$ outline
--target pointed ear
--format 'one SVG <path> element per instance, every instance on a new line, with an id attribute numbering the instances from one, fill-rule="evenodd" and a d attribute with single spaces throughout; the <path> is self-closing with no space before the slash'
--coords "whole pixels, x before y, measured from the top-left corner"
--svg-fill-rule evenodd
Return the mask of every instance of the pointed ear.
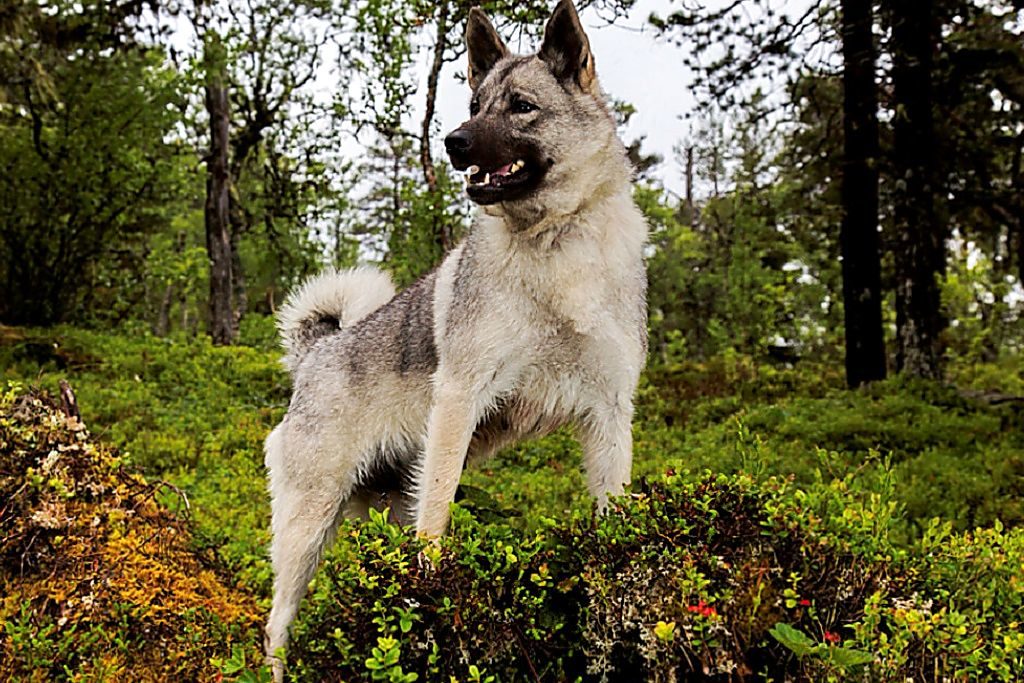
<path id="1" fill-rule="evenodd" d="M 504 43 L 483 11 L 474 6 L 469 13 L 465 37 L 468 56 L 468 67 L 467 74 L 470 87 L 475 91 L 492 67 L 501 59 L 510 53 Z"/>
<path id="2" fill-rule="evenodd" d="M 560 0 L 546 26 L 539 57 L 546 62 L 554 75 L 561 81 L 573 80 L 585 91 L 590 92 L 596 82 L 596 75 L 593 56 L 590 50 L 589 41 L 585 33 L 576 10 L 571 0 Z"/>

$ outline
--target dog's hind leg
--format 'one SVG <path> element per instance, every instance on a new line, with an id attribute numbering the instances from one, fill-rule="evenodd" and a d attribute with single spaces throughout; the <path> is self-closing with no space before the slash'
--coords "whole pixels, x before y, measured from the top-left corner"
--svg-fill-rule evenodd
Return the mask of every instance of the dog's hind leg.
<path id="1" fill-rule="evenodd" d="M 286 424 L 281 424 L 268 438 L 266 444 L 266 460 L 270 473 L 272 501 L 272 533 L 271 557 L 274 571 L 273 604 L 266 628 L 264 647 L 276 681 L 283 679 L 283 665 L 275 654 L 287 645 L 288 629 L 296 614 L 325 548 L 332 539 L 338 522 L 340 505 L 350 493 L 342 481 L 332 481 L 321 472 L 307 472 L 294 465 L 294 458 L 305 456 L 304 463 L 312 460 L 313 453 L 297 453 L 301 449 L 314 447 L 309 441 L 288 433 Z"/>

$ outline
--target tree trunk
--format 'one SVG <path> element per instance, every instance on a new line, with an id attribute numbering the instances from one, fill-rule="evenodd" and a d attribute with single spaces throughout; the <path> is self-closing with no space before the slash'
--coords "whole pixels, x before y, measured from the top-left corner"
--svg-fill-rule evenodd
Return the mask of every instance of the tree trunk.
<path id="1" fill-rule="evenodd" d="M 243 227 L 234 222 L 231 229 L 230 240 L 232 276 L 232 290 L 234 309 L 233 324 L 234 334 L 237 339 L 240 322 L 248 310 L 247 284 L 241 259 L 240 248 L 240 238 Z"/>
<path id="2" fill-rule="evenodd" d="M 877 91 L 875 79 L 875 53 L 872 34 L 873 24 L 872 0 L 842 0 L 843 81 L 844 89 L 844 152 L 842 186 L 843 217 L 840 231 L 845 325 L 847 383 L 852 388 L 886 377 L 886 364 L 881 311 L 881 285 L 878 225 L 878 152 Z"/>
<path id="3" fill-rule="evenodd" d="M 694 206 L 694 195 L 693 191 L 694 171 L 694 147 L 691 145 L 686 148 L 685 177 L 685 201 L 688 212 L 692 215 Z"/>
<path id="4" fill-rule="evenodd" d="M 439 78 L 444 62 L 444 53 L 447 46 L 448 17 L 450 3 L 446 0 L 439 5 L 436 29 L 437 35 L 430 71 L 428 75 L 426 103 L 421 127 L 420 158 L 428 191 L 434 196 L 435 201 L 440 201 L 436 171 L 432 158 L 430 142 L 431 129 L 434 118 L 436 97 Z M 433 226 L 435 242 L 444 254 L 453 246 L 453 237 L 450 223 L 442 215 L 442 207 L 435 205 L 433 213 L 434 217 Z"/>
<path id="5" fill-rule="evenodd" d="M 231 344 L 235 338 L 235 317 L 232 304 L 232 259 L 230 213 L 230 183 L 228 163 L 230 113 L 226 81 L 222 64 L 211 57 L 211 49 L 217 50 L 220 46 L 207 44 L 207 60 L 206 107 L 210 122 L 210 149 L 207 161 L 207 193 L 205 207 L 206 240 L 210 267 L 209 331 L 214 343 L 220 345 Z"/>
<path id="6" fill-rule="evenodd" d="M 246 121 L 242 129 L 231 142 L 230 151 L 230 178 L 231 188 L 229 200 L 229 206 L 231 225 L 231 236 L 232 286 L 234 309 L 234 327 L 236 334 L 241 320 L 248 312 L 248 301 L 247 282 L 239 249 L 241 236 L 249 232 L 253 224 L 253 216 L 242 203 L 238 191 L 243 171 L 250 156 L 258 148 L 264 138 L 264 131 L 275 122 L 274 112 L 268 108 L 257 85 L 253 105 L 254 111 L 245 117 Z"/>
<path id="7" fill-rule="evenodd" d="M 400 225 L 402 202 L 401 192 L 402 186 L 401 180 L 402 160 L 402 151 L 400 138 L 396 135 L 389 137 L 387 141 L 388 145 L 392 152 L 391 183 L 391 224 L 396 227 Z"/>
<path id="8" fill-rule="evenodd" d="M 1024 285 L 1024 216 L 1018 214 L 1016 223 L 1017 227 L 1017 249 L 1018 283 Z"/>
<path id="9" fill-rule="evenodd" d="M 932 57 L 937 38 L 934 0 L 893 0 L 893 81 L 895 110 L 893 159 L 896 244 L 895 257 L 896 280 L 897 366 L 900 371 L 912 376 L 937 379 L 941 377 L 941 359 L 940 334 L 944 326 L 940 308 L 939 275 L 944 272 L 945 258 L 944 247 L 945 231 L 936 209 L 936 199 L 940 190 L 935 169 L 936 136 L 933 116 Z"/>
<path id="10" fill-rule="evenodd" d="M 1014 215 L 1011 225 L 1016 235 L 1016 256 L 1018 271 L 1018 283 L 1024 287 L 1024 169 L 1022 169 L 1022 156 L 1024 156 L 1024 131 L 1017 137 L 1011 169 L 1011 175 L 1014 201 L 1012 206 Z"/>
<path id="11" fill-rule="evenodd" d="M 228 155 L 230 160 L 229 173 L 229 203 L 231 274 L 232 278 L 233 326 L 235 338 L 237 339 L 240 322 L 248 311 L 247 282 L 240 254 L 240 237 L 251 229 L 252 215 L 240 201 L 238 190 L 246 160 L 262 139 L 262 128 L 254 128 L 255 124 L 249 123 L 239 137 L 232 141 Z"/>
<path id="12" fill-rule="evenodd" d="M 165 285 L 158 312 L 157 319 L 152 329 L 154 336 L 161 337 L 165 337 L 169 334 L 170 328 L 170 315 L 174 300 L 175 288 L 173 283 Z"/>

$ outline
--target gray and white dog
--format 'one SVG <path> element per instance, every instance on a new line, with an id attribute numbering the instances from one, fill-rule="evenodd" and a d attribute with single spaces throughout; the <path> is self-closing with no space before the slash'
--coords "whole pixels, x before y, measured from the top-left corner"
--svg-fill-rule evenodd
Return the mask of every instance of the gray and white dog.
<path id="1" fill-rule="evenodd" d="M 384 499 L 401 521 L 414 522 L 420 535 L 442 535 L 464 464 L 488 457 L 506 445 L 572 423 L 581 442 L 589 489 L 603 509 L 608 496 L 622 493 L 631 473 L 633 397 L 646 352 L 645 220 L 632 200 L 631 169 L 596 75 L 589 44 L 571 0 L 561 0 L 549 20 L 539 53 L 525 57 L 511 54 L 485 15 L 473 8 L 466 27 L 472 116 L 444 140 L 454 168 L 467 173 L 469 197 L 481 207 L 468 237 L 434 271 L 397 295 L 387 275 L 367 267 L 320 275 L 293 295 L 280 315 L 286 363 L 294 378 L 294 392 L 287 415 L 265 441 L 272 505 L 274 595 L 264 646 L 281 674 L 273 653 L 286 644 L 288 628 L 340 516 L 358 516 Z"/>

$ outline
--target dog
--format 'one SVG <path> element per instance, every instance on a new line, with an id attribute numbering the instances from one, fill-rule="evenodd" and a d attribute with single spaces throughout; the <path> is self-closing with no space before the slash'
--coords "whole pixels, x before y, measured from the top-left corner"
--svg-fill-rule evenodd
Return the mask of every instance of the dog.
<path id="1" fill-rule="evenodd" d="M 538 54 L 512 55 L 484 13 L 474 7 L 467 21 L 468 83 L 472 91 L 470 118 L 444 139 L 453 167 L 466 174 L 468 198 L 480 206 L 470 232 L 434 270 L 398 294 L 386 274 L 368 267 L 319 275 L 291 296 L 279 316 L 287 367 L 293 376 L 293 394 L 287 414 L 265 441 L 272 507 L 273 606 L 266 629 L 265 648 L 279 680 L 283 672 L 275 654 L 286 645 L 288 628 L 340 517 L 364 516 L 370 507 L 390 506 L 393 516 L 427 538 L 444 534 L 462 469 L 519 440 L 544 435 L 565 424 L 573 424 L 582 447 L 588 487 L 602 510 L 610 496 L 622 494 L 631 476 L 633 398 L 647 351 L 646 275 L 644 257 L 648 225 L 632 199 L 632 169 L 597 78 L 589 43 L 572 2 L 561 0 L 549 18 Z"/>

